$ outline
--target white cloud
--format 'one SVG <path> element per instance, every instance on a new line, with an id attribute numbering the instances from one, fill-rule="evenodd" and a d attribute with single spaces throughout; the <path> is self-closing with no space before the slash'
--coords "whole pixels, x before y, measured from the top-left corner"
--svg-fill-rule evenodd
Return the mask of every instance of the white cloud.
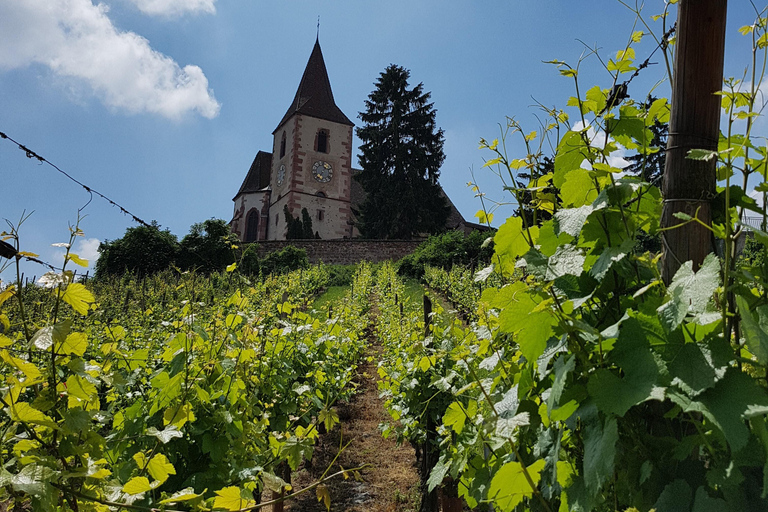
<path id="1" fill-rule="evenodd" d="M 87 270 L 91 271 L 95 268 L 95 263 L 99 256 L 98 249 L 101 242 L 96 238 L 78 238 L 71 250 L 71 252 L 83 259 L 87 260 L 89 264 L 87 269 L 82 268 L 77 265 L 70 263 L 66 266 L 70 270 L 77 270 L 79 275 Z M 59 250 L 53 251 L 53 256 L 52 260 L 54 265 L 59 266 L 63 264 L 66 253 L 65 249 L 58 249 L 58 248 L 67 244 L 53 244 L 51 245 Z"/>
<path id="2" fill-rule="evenodd" d="M 109 9 L 103 4 L 94 5 L 91 0 L 1 0 L 0 5 L 0 69 L 20 68 L 35 62 L 49 67 L 55 75 L 78 80 L 87 85 L 107 106 L 132 113 L 147 112 L 174 119 L 194 111 L 207 118 L 213 118 L 218 114 L 220 106 L 208 86 L 207 78 L 198 66 L 188 65 L 181 68 L 174 60 L 152 49 L 146 39 L 132 32 L 121 32 L 112 23 L 107 14 Z M 173 4 L 171 0 L 140 0 L 146 3 Z M 194 0 L 190 3 L 212 3 L 213 0 Z"/>
<path id="3" fill-rule="evenodd" d="M 129 0 L 134 4 L 143 12 L 150 15 L 156 15 L 175 16 L 187 13 L 215 13 L 215 0 Z"/>

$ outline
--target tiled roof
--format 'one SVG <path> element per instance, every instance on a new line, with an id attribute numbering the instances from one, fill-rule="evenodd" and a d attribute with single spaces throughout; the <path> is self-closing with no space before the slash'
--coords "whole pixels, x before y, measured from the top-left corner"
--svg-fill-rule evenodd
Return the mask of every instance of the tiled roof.
<path id="1" fill-rule="evenodd" d="M 354 124 L 338 107 L 335 103 L 332 92 L 331 87 L 319 42 L 317 39 L 293 101 L 275 130 L 275 133 L 293 114 L 302 114 L 346 125 L 353 126 Z"/>
<path id="2" fill-rule="evenodd" d="M 267 188 L 270 184 L 270 177 L 272 158 L 272 153 L 259 151 L 256 156 L 238 192 L 233 200 L 242 194 L 246 193 L 255 192 Z"/>

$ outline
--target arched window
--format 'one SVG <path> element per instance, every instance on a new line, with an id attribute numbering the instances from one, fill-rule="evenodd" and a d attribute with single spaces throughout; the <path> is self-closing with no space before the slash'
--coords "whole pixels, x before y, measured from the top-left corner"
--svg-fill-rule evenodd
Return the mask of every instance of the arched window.
<path id="1" fill-rule="evenodd" d="M 252 209 L 248 214 L 246 219 L 245 242 L 250 242 L 258 240 L 258 233 L 259 215 L 257 209 Z"/>
<path id="2" fill-rule="evenodd" d="M 321 191 L 318 191 L 316 194 L 317 197 L 325 198 L 327 197 L 325 193 Z"/>
<path id="3" fill-rule="evenodd" d="M 317 151 L 321 153 L 328 153 L 328 139 L 329 135 L 327 130 L 322 129 L 318 131 L 317 138 Z"/>
<path id="4" fill-rule="evenodd" d="M 280 146 L 280 158 L 284 158 L 286 151 L 286 135 L 284 131 L 282 134 Z"/>

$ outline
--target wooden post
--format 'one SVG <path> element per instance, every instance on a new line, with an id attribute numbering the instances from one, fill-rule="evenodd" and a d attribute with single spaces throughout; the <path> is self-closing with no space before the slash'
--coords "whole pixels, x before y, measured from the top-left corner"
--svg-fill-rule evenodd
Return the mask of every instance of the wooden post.
<path id="1" fill-rule="evenodd" d="M 664 201 L 661 223 L 663 229 L 683 223 L 673 215 L 679 211 L 699 218 L 704 224 L 711 224 L 711 202 L 716 190 L 716 161 L 692 160 L 685 157 L 691 149 L 717 150 L 719 131 L 721 97 L 714 94 L 722 89 L 727 0 L 681 0 L 678 4 L 677 41 L 675 56 L 671 112 L 663 188 Z M 690 222 L 682 226 L 662 233 L 663 252 L 662 265 L 662 277 L 668 285 L 679 267 L 687 261 L 693 260 L 694 269 L 698 269 L 704 259 L 712 250 L 712 236 L 708 229 L 695 222 Z"/>
<path id="2" fill-rule="evenodd" d="M 432 302 L 426 294 L 423 296 L 424 318 L 424 335 L 426 339 L 430 334 L 430 328 L 432 321 L 431 315 L 432 311 Z"/>

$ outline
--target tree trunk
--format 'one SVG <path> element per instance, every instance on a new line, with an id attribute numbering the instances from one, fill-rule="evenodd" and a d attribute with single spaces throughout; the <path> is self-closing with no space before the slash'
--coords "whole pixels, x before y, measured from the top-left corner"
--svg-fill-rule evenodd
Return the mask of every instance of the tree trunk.
<path id="1" fill-rule="evenodd" d="M 707 225 L 711 224 L 711 200 L 714 196 L 716 183 L 716 161 L 693 160 L 685 158 L 690 149 L 717 150 L 720 114 L 720 96 L 714 94 L 722 89 L 727 0 L 681 0 L 678 4 L 677 43 L 675 56 L 671 112 L 663 188 L 664 201 L 661 223 L 662 227 L 670 227 L 683 223 L 673 215 L 679 211 L 696 217 Z M 687 261 L 693 260 L 694 269 L 698 269 L 704 259 L 712 250 L 712 236 L 708 229 L 694 221 L 662 233 L 663 248 L 662 277 L 668 285 L 679 267 Z"/>

